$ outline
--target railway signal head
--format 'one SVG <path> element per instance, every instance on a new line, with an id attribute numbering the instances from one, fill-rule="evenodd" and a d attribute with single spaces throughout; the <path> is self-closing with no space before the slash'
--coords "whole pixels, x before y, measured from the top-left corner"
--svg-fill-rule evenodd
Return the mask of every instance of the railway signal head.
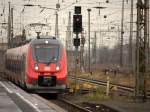
<path id="1" fill-rule="evenodd" d="M 73 31 L 74 33 L 78 33 L 82 31 L 82 15 L 73 15 Z"/>
<path id="2" fill-rule="evenodd" d="M 74 46 L 78 46 L 76 47 L 80 46 L 80 39 L 78 38 L 74 38 L 73 42 Z"/>

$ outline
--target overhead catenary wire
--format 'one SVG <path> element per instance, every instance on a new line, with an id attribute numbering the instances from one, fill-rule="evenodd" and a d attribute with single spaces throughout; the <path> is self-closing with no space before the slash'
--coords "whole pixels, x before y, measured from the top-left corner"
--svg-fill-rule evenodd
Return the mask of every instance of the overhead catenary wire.
<path id="1" fill-rule="evenodd" d="M 61 0 L 60 0 L 61 8 L 63 8 L 59 10 L 61 11 L 57 12 L 62 15 L 63 12 L 64 14 L 64 11 L 69 11 L 74 6 L 75 5 L 81 5 L 81 7 L 84 3 L 86 5 L 85 7 L 83 6 L 84 7 L 83 10 L 83 12 L 86 7 L 90 7 L 90 5 L 96 5 L 96 2 L 100 1 L 98 0 L 94 0 L 90 1 L 86 0 L 80 0 L 82 1 L 78 0 L 77 4 L 76 2 L 75 4 L 75 0 L 69 1 L 71 2 L 69 2 L 65 0 L 62 4 Z M 29 0 L 27 1 L 23 1 L 22 3 L 19 1 L 11 3 L 18 9 L 22 8 L 23 4 L 29 3 L 36 4 L 45 4 L 43 5 L 49 7 L 53 7 L 55 6 L 57 2 L 56 0 L 52 1 L 45 0 L 35 1 Z M 36 13 L 34 13 L 37 18 L 39 17 L 39 20 L 35 18 L 34 20 L 40 21 L 41 22 L 43 21 L 43 17 L 46 18 L 49 16 L 54 15 L 54 13 L 51 14 L 51 11 L 44 11 L 46 12 L 41 14 L 37 13 L 40 12 L 40 8 L 38 11 L 38 8 Z M 27 11 L 24 13 L 24 17 L 26 20 L 27 18 L 26 23 L 28 23 L 33 20 L 27 15 L 31 15 L 27 13 L 29 12 L 33 9 L 29 8 L 28 8 L 24 11 Z M 112 8 L 112 6 L 116 6 L 117 5 L 118 9 L 117 9 L 119 13 L 119 9 L 120 5 L 117 4 L 120 4 L 121 2 L 121 0 L 117 0 L 114 2 L 115 1 L 110 1 L 108 6 L 110 7 L 110 4 Z M 101 2 L 105 4 L 105 1 L 107 0 L 102 0 L 104 1 L 100 0 L 103 1 Z M 55 20 L 53 19 L 55 18 L 51 18 L 51 21 Z M 113 16 L 115 16 L 115 12 L 114 15 L 112 13 L 112 17 Z M 127 8 L 128 10 L 128 7 L 124 7 Z M 86 19 L 83 20 L 87 21 Z M 91 18 L 92 20 L 94 19 L 92 18 Z M 130 5 L 125 5 L 128 6 Z M 19 14 L 19 9 L 18 11 Z M 117 14 L 119 14 L 118 12 Z M 115 7 L 114 8 L 115 10 Z"/>

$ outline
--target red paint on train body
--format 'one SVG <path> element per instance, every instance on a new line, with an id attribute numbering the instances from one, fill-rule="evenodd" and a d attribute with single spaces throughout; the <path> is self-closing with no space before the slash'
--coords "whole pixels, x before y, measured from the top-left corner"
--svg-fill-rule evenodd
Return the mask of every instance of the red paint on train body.
<path id="1" fill-rule="evenodd" d="M 34 92 L 43 93 L 55 93 L 64 92 L 66 89 L 67 68 L 66 50 L 65 49 L 59 40 L 52 38 L 44 38 L 40 39 L 36 39 L 25 45 L 19 47 L 8 49 L 6 53 L 6 73 L 8 78 L 16 82 L 17 83 L 21 85 L 19 86 L 25 87 L 30 90 L 30 89 L 36 91 Z"/>

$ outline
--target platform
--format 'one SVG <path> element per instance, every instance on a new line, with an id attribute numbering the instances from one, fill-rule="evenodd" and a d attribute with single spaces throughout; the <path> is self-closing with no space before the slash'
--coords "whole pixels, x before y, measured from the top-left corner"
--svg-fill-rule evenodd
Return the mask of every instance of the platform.
<path id="1" fill-rule="evenodd" d="M 21 89 L 10 82 L 0 80 L 0 112 L 66 112 L 66 111 L 56 105 L 49 102 L 49 104 L 48 104 L 42 100 L 40 98 L 36 97 L 35 96 L 34 98 L 35 94 L 30 94 Z"/>

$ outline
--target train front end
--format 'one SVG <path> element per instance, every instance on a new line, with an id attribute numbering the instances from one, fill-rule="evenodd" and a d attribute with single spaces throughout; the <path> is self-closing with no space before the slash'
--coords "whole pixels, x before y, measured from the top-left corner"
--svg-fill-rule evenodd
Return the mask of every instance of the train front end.
<path id="1" fill-rule="evenodd" d="M 25 79 L 27 88 L 39 93 L 57 93 L 64 92 L 66 89 L 66 82 L 67 72 L 66 55 L 66 51 L 60 41 L 56 39 L 36 39 L 31 42 L 31 43 L 28 51 L 26 67 L 26 72 Z"/>

